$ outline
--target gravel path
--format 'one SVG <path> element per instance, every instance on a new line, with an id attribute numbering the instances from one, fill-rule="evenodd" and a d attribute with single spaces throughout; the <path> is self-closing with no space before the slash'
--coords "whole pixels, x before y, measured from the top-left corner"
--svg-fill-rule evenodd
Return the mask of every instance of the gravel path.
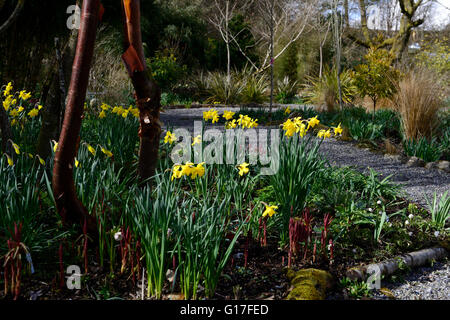
<path id="1" fill-rule="evenodd" d="M 450 263 L 448 262 L 437 262 L 432 266 L 426 266 L 418 268 L 404 276 L 404 281 L 392 283 L 387 282 L 385 283 L 382 282 L 382 287 L 387 288 L 393 295 L 395 299 L 408 300 L 450 300 Z M 381 292 L 377 290 L 372 293 L 374 299 L 381 300 L 391 299 Z"/>

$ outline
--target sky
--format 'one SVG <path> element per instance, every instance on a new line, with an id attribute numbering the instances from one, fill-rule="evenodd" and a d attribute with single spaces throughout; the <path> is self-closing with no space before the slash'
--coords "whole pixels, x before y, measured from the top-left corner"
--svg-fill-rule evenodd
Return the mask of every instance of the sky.
<path id="1" fill-rule="evenodd" d="M 426 29 L 439 29 L 443 27 L 448 23 L 450 23 L 450 0 L 436 0 L 429 4 L 430 6 L 428 16 L 425 23 L 422 27 Z M 385 6 L 372 6 L 368 8 L 368 24 L 369 28 L 386 29 L 386 27 L 383 21 L 382 17 L 387 15 L 388 13 Z M 358 24 L 360 21 L 359 7 L 356 5 L 351 10 L 351 24 Z M 395 11 L 391 13 L 392 16 L 397 17 L 396 21 L 398 22 L 401 15 L 397 4 Z M 386 0 L 387 2 L 391 1 L 396 4 L 398 0 Z"/>

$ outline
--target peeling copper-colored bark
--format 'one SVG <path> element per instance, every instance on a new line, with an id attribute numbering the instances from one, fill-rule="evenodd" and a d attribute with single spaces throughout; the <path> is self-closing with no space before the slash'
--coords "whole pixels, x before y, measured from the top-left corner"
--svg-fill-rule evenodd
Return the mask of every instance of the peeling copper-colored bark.
<path id="1" fill-rule="evenodd" d="M 97 26 L 99 16 L 100 0 L 83 0 L 82 14 L 75 56 L 73 64 L 71 79 L 68 95 L 68 99 L 57 151 L 55 156 L 53 172 L 52 185 L 58 211 L 62 218 L 65 224 L 79 224 L 81 227 L 86 219 L 88 231 L 91 235 L 97 234 L 96 221 L 88 212 L 76 195 L 73 174 L 74 159 L 77 149 L 77 143 L 79 136 L 89 76 L 89 72 L 92 60 Z"/>
<path id="2" fill-rule="evenodd" d="M 140 125 L 138 134 L 140 138 L 140 143 L 138 172 L 141 182 L 152 176 L 155 172 L 158 156 L 159 143 L 161 131 L 161 124 L 159 119 L 160 107 L 160 89 L 156 83 L 148 74 L 141 37 L 140 18 L 140 0 L 123 0 L 124 32 L 124 53 L 122 57 L 131 79 L 135 90 L 136 103 L 140 113 Z"/>

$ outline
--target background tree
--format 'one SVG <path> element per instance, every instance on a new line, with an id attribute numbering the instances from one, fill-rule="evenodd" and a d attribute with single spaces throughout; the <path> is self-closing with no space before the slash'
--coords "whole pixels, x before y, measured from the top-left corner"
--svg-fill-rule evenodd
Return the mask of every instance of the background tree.
<path id="1" fill-rule="evenodd" d="M 387 98 L 392 96 L 395 92 L 395 86 L 393 85 L 398 79 L 400 75 L 399 71 L 395 68 L 391 66 L 392 54 L 384 49 L 370 48 L 368 53 L 363 57 L 367 60 L 367 64 L 358 65 L 355 69 L 353 79 L 361 97 L 369 96 L 372 100 L 373 104 L 373 116 L 375 112 L 377 101 L 381 98 Z"/>

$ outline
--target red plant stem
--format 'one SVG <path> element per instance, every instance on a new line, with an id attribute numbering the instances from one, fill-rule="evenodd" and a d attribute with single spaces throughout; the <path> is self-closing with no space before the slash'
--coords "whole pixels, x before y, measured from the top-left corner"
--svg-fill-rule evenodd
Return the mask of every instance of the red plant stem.
<path id="1" fill-rule="evenodd" d="M 52 185 L 58 211 L 65 225 L 77 224 L 82 225 L 83 220 L 87 220 L 89 233 L 93 235 L 91 239 L 98 239 L 97 234 L 96 220 L 87 212 L 87 210 L 77 197 L 74 182 L 73 175 L 74 159 L 76 155 L 78 141 L 80 132 L 85 100 L 89 77 L 89 73 L 93 55 L 96 30 L 99 16 L 100 0 L 83 0 L 80 28 L 78 35 L 78 39 L 67 100 L 63 124 L 58 144 L 59 146 L 55 156 L 52 181 Z"/>
<path id="2" fill-rule="evenodd" d="M 252 232 L 250 229 L 249 232 L 248 232 L 245 244 L 244 255 L 244 268 L 247 268 L 248 256 L 249 242 L 252 236 Z"/>

